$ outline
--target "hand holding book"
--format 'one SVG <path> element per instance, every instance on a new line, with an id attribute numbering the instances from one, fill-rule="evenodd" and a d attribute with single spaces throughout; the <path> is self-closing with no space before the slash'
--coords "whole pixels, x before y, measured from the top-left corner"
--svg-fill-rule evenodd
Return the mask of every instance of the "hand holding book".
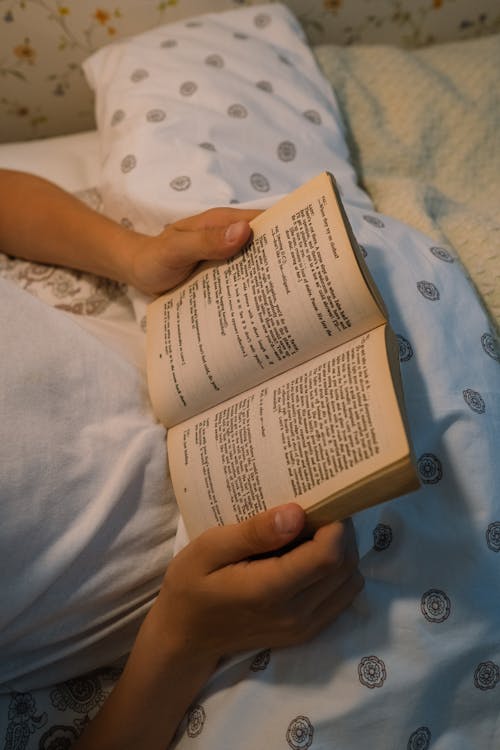
<path id="1" fill-rule="evenodd" d="M 336 523 L 320 529 L 312 539 L 282 554 L 262 557 L 265 553 L 277 552 L 297 537 L 304 525 L 304 514 L 299 506 L 291 504 L 255 516 L 242 523 L 210 529 L 195 539 L 171 561 L 160 592 L 140 629 L 124 672 L 96 718 L 88 724 L 77 744 L 78 750 L 149 747 L 165 748 L 170 741 L 184 713 L 223 658 L 240 651 L 277 648 L 299 644 L 311 638 L 336 618 L 348 606 L 363 587 L 363 579 L 357 568 L 358 556 L 352 522 Z"/>

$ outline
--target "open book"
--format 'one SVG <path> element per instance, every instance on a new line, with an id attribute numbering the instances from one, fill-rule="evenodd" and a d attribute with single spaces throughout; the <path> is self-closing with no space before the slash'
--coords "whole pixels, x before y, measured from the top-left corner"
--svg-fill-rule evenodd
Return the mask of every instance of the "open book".
<path id="1" fill-rule="evenodd" d="M 418 488 L 418 481 L 405 419 L 396 339 L 388 323 L 386 311 L 352 232 L 331 174 L 321 173 L 252 220 L 253 237 L 236 257 L 221 263 L 204 263 L 190 279 L 150 304 L 147 312 L 148 381 L 154 412 L 168 430 L 168 454 L 173 488 L 190 538 L 212 525 L 237 522 L 271 506 L 294 500 L 306 509 L 310 529 Z"/>

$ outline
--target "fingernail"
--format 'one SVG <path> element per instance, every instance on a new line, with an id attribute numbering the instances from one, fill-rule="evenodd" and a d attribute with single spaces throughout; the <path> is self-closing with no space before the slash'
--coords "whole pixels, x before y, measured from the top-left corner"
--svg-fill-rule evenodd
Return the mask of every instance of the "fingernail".
<path id="1" fill-rule="evenodd" d="M 297 532 L 300 526 L 302 515 L 299 508 L 295 506 L 286 506 L 277 510 L 274 516 L 274 525 L 277 532 L 282 535 L 287 535 Z"/>
<path id="2" fill-rule="evenodd" d="M 232 244 L 238 239 L 242 236 L 243 230 L 246 226 L 246 223 L 243 221 L 238 221 L 228 226 L 225 232 L 224 239 L 227 244 Z"/>

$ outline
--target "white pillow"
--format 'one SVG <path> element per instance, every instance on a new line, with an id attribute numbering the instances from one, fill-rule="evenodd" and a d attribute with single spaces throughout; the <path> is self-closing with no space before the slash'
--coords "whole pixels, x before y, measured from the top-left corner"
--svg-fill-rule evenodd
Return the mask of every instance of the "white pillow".
<path id="1" fill-rule="evenodd" d="M 96 114 L 101 143 L 102 172 L 100 185 L 106 214 L 141 231 L 158 232 L 166 222 L 208 207 L 266 199 L 287 192 L 324 169 L 334 172 L 346 199 L 367 205 L 367 198 L 357 186 L 354 172 L 350 163 L 336 100 L 328 83 L 319 70 L 297 20 L 284 5 L 275 4 L 207 14 L 190 21 L 166 25 L 101 49 L 84 63 L 85 74 L 96 95 Z"/>
<path id="2" fill-rule="evenodd" d="M 2 520 L 0 526 L 0 693 L 55 684 L 104 665 L 109 665 L 129 651 L 142 621 L 158 591 L 172 552 L 177 512 L 165 464 L 164 429 L 153 420 L 141 372 L 125 358 L 76 323 L 76 318 L 51 307 L 11 282 L 0 277 L 0 317 L 3 323 L 0 341 L 0 447 Z"/>

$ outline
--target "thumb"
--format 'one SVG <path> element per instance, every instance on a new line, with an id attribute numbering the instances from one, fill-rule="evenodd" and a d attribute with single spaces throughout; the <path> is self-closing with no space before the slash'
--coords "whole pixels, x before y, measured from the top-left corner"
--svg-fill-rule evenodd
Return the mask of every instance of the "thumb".
<path id="1" fill-rule="evenodd" d="M 199 559 L 207 573 L 227 565 L 232 564 L 257 555 L 277 550 L 293 541 L 302 530 L 305 523 L 305 512 L 298 504 L 290 503 L 263 512 L 237 524 L 210 529 L 195 540 L 201 546 Z"/>
<path id="2" fill-rule="evenodd" d="M 203 260 L 211 260 L 224 259 L 235 254 L 251 236 L 251 228 L 248 221 L 241 220 L 222 226 L 213 226 L 194 228 L 188 231 L 184 229 L 179 229 L 177 225 L 172 227 L 170 233 L 163 235 L 169 239 L 164 250 L 164 259 L 168 261 L 169 266 L 173 267 L 191 265 Z"/>

